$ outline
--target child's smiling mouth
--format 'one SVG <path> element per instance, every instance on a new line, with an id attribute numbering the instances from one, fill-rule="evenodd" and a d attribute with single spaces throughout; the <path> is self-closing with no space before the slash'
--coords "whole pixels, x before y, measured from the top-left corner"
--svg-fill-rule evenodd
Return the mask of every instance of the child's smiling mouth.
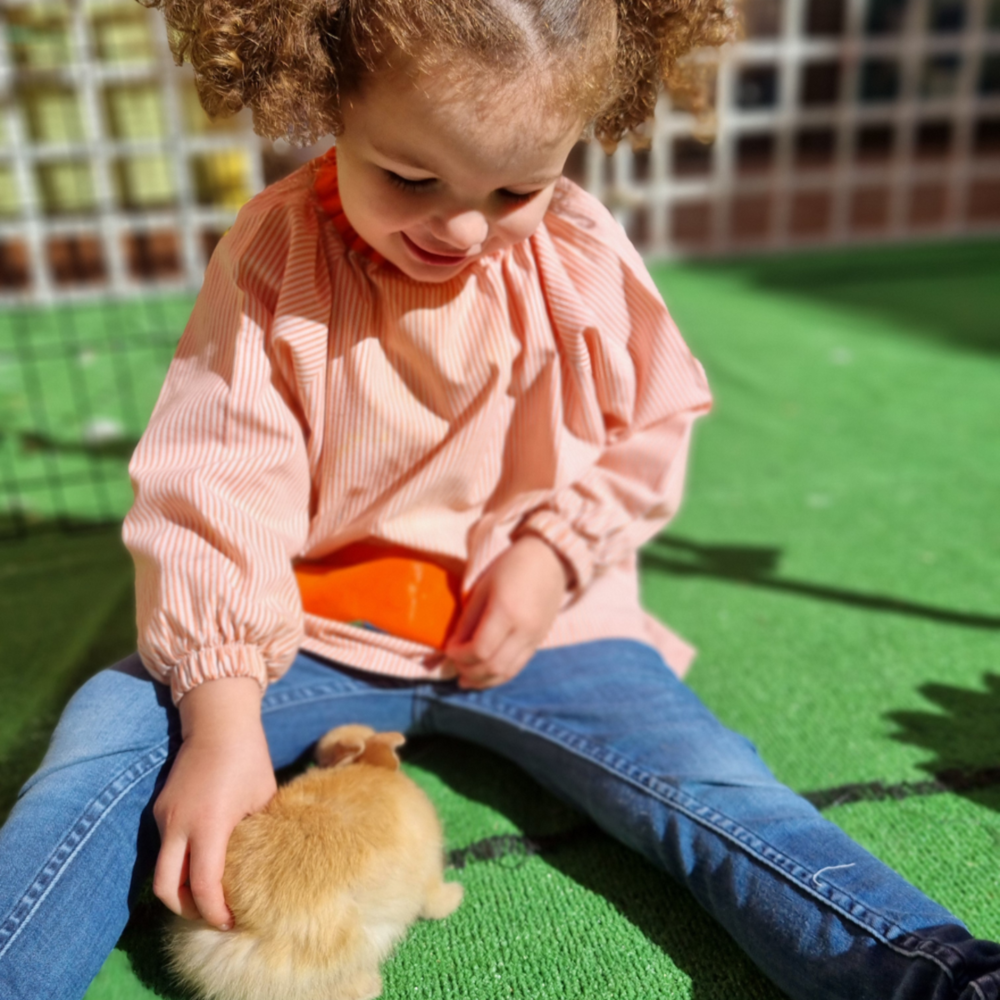
<path id="1" fill-rule="evenodd" d="M 477 255 L 468 253 L 456 254 L 442 254 L 430 251 L 422 247 L 412 240 L 405 232 L 400 232 L 402 240 L 408 251 L 421 262 L 439 266 L 454 266 L 470 259 Z"/>

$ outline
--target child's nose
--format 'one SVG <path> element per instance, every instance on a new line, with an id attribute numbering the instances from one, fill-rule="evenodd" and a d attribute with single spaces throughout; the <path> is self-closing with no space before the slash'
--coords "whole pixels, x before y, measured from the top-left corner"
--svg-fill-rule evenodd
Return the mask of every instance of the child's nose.
<path id="1" fill-rule="evenodd" d="M 477 211 L 465 211 L 451 216 L 441 222 L 440 237 L 458 250 L 468 250 L 484 242 L 488 234 L 489 228 L 489 222 L 482 213 Z"/>

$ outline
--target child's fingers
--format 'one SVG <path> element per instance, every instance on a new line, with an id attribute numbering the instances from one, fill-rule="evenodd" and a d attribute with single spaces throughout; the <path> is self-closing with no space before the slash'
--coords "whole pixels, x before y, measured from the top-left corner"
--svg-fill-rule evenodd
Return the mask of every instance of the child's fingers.
<path id="1" fill-rule="evenodd" d="M 483 689 L 498 686 L 515 676 L 527 662 L 533 652 L 533 646 L 526 642 L 524 634 L 515 630 L 510 632 L 494 655 L 487 661 L 470 667 L 460 668 L 459 687 L 466 689 Z"/>
<path id="2" fill-rule="evenodd" d="M 526 645 L 524 633 L 514 629 L 506 637 L 500 647 L 491 658 L 493 669 L 491 675 L 483 686 L 488 687 L 503 683 L 514 675 L 518 662 L 521 657 Z"/>
<path id="3" fill-rule="evenodd" d="M 445 647 L 447 653 L 452 647 L 463 645 L 469 640 L 476 630 L 485 607 L 488 595 L 488 589 L 484 586 L 477 586 L 473 591 L 463 608 Z"/>
<path id="4" fill-rule="evenodd" d="M 452 660 L 456 666 L 458 677 L 458 684 L 460 688 L 466 689 L 483 687 L 497 675 L 497 662 L 494 656 L 486 654 L 485 643 L 481 638 L 474 637 L 470 642 L 455 649 L 452 654 Z M 497 647 L 501 649 L 509 633 L 492 642 Z"/>
<path id="5" fill-rule="evenodd" d="M 469 666 L 493 660 L 513 628 L 513 624 L 508 617 L 497 609 L 495 604 L 489 604 L 481 616 L 474 632 L 465 642 L 448 648 L 448 655 L 459 667 L 460 673 L 463 665 Z"/>
<path id="6" fill-rule="evenodd" d="M 188 883 L 189 877 L 189 866 L 190 856 L 189 852 L 185 852 L 184 860 L 180 876 L 180 882 L 178 893 L 182 917 L 193 920 L 200 918 L 200 914 L 194 900 Z"/>
<path id="7" fill-rule="evenodd" d="M 222 888 L 222 880 L 225 864 L 225 856 L 230 830 L 219 840 L 216 836 L 192 842 L 189 882 L 190 891 L 195 905 L 202 918 L 210 924 L 224 930 L 232 926 L 233 918 L 225 900 Z"/>
<path id="8" fill-rule="evenodd" d="M 468 690 L 479 689 L 487 685 L 494 675 L 492 664 L 488 663 L 482 663 L 471 666 L 460 666 L 457 681 L 459 689 Z"/>
<path id="9" fill-rule="evenodd" d="M 519 637 L 516 647 L 512 646 L 506 657 L 504 665 L 498 672 L 500 678 L 494 683 L 498 684 L 503 683 L 517 676 L 534 654 L 535 650 L 534 644 L 525 644 L 523 637 Z"/>
<path id="10" fill-rule="evenodd" d="M 153 893 L 171 911 L 187 919 L 197 919 L 200 915 L 187 885 L 188 875 L 188 846 L 186 838 L 175 836 L 164 840 L 159 853 L 153 879 Z"/>

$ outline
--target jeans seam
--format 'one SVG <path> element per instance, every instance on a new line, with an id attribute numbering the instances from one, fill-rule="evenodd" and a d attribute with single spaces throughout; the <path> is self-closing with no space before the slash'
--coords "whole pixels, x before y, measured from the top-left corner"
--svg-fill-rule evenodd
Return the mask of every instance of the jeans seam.
<path id="1" fill-rule="evenodd" d="M 716 809 L 702 804 L 694 797 L 674 788 L 630 762 L 616 751 L 599 746 L 588 739 L 554 724 L 550 721 L 499 701 L 494 695 L 486 705 L 466 703 L 464 709 L 486 715 L 495 713 L 513 720 L 526 729 L 574 752 L 676 809 L 695 822 L 734 844 L 783 877 L 860 928 L 897 953 L 910 958 L 923 958 L 935 964 L 954 982 L 956 970 L 941 958 L 921 948 L 911 949 L 900 946 L 889 938 L 890 931 L 903 937 L 910 934 L 882 915 L 877 915 L 886 930 L 881 931 L 869 921 L 876 914 L 839 889 L 837 893 L 852 904 L 851 910 L 824 893 L 809 886 L 808 870 Z M 934 943 L 949 953 L 957 965 L 964 966 L 963 958 L 946 945 Z M 773 857 L 754 847 L 753 840 L 762 845 Z"/>
<path id="2" fill-rule="evenodd" d="M 49 857 L 29 888 L 11 909 L 0 926 L 0 959 L 4 956 L 80 850 L 106 817 L 131 789 L 151 771 L 162 764 L 169 755 L 169 740 L 165 740 L 112 779 L 87 805 Z"/>
<path id="3" fill-rule="evenodd" d="M 279 696 L 269 703 L 266 699 L 262 705 L 262 715 L 268 715 L 275 712 L 312 703 L 329 700 L 370 696 L 371 692 L 367 690 L 353 691 L 341 689 L 337 690 L 323 685 L 312 685 L 308 688 L 300 689 L 302 693 L 294 691 L 282 692 Z M 380 694 L 410 697 L 412 693 L 407 690 L 399 691 L 385 691 Z"/>

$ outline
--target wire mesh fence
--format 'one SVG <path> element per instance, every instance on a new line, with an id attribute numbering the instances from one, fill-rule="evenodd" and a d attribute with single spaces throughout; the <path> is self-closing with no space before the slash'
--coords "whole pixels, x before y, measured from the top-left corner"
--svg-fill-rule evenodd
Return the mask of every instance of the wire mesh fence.
<path id="1" fill-rule="evenodd" d="M 214 124 L 200 111 L 190 72 L 174 67 L 159 17 L 132 0 L 0 0 L 0 532 L 21 531 L 34 522 L 118 519 L 128 507 L 127 458 L 145 423 L 212 249 L 245 200 L 300 159 L 254 137 L 246 116 Z M 663 100 L 644 150 L 624 144 L 609 158 L 595 145 L 580 144 L 566 170 L 610 206 L 640 249 L 658 255 L 699 255 L 1000 232 L 1000 0 L 745 0 L 746 36 L 719 62 L 714 79 L 714 142 L 704 142 L 692 114 Z"/>

